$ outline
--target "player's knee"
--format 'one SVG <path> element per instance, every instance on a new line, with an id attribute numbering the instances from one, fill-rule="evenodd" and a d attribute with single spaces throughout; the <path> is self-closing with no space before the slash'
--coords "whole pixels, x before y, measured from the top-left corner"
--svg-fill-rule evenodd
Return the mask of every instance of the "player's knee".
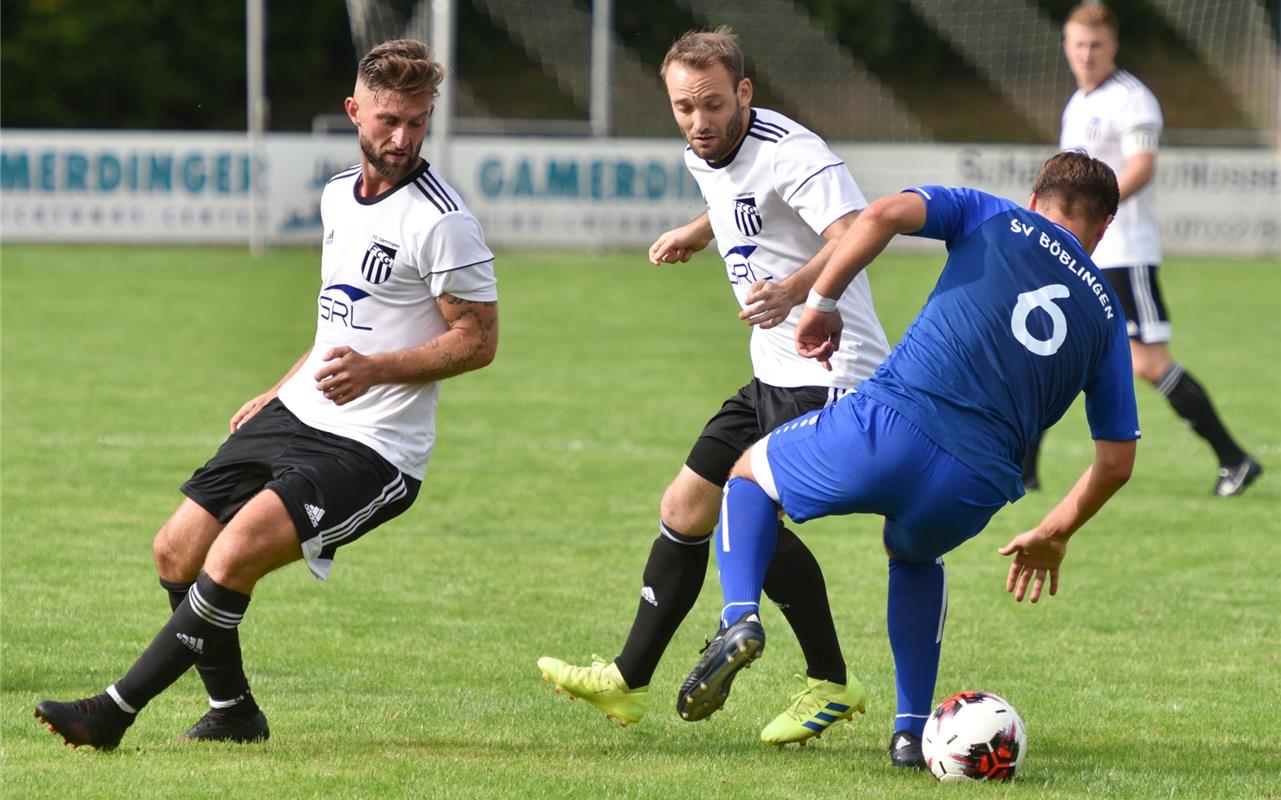
<path id="1" fill-rule="evenodd" d="M 680 492 L 674 484 L 664 493 L 660 506 L 660 518 L 664 524 L 688 537 L 699 537 L 711 531 L 715 526 L 719 508 L 719 504 L 705 502 L 699 497 Z"/>
<path id="2" fill-rule="evenodd" d="M 159 576 L 165 580 L 175 582 L 190 582 L 195 580 L 199 571 L 202 559 L 192 557 L 184 543 L 183 538 L 178 536 L 171 525 L 165 525 L 154 537 L 152 545 L 153 559 Z"/>
<path id="3" fill-rule="evenodd" d="M 1167 349 L 1161 345 L 1146 345 L 1131 341 L 1131 354 L 1134 373 L 1141 378 L 1152 384 L 1158 383 L 1172 362 Z"/>
<path id="4" fill-rule="evenodd" d="M 1133 363 L 1134 373 L 1147 382 L 1151 384 L 1157 384 L 1163 375 L 1164 369 L 1158 366 L 1157 363 L 1149 359 L 1141 358 L 1136 358 Z"/>

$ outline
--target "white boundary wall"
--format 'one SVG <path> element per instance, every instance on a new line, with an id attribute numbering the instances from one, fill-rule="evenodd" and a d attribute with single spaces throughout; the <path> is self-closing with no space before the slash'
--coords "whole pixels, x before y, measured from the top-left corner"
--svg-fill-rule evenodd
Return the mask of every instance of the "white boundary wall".
<path id="1" fill-rule="evenodd" d="M 0 136 L 0 236 L 7 242 L 63 242 L 246 243 L 250 233 L 251 162 L 243 135 L 124 132 L 13 131 Z M 615 140 L 488 137 L 454 137 L 447 175 L 481 221 L 494 247 L 582 247 L 603 249 L 646 247 L 657 234 L 702 212 L 701 198 L 682 161 L 683 148 L 679 140 Z M 1160 155 L 1158 205 L 1166 254 L 1281 257 L 1281 161 L 1274 150 L 1165 148 Z M 898 145 L 834 144 L 869 199 L 920 183 L 974 186 L 1025 203 L 1033 175 L 1051 148 L 1001 145 Z M 330 175 L 358 161 L 354 136 L 267 135 L 258 175 L 263 227 L 271 244 L 315 244 L 321 239 L 318 194 Z"/>

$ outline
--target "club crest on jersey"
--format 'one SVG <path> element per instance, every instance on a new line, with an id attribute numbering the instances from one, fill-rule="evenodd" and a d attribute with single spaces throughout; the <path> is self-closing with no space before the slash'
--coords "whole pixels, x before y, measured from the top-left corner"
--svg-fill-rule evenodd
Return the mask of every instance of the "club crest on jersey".
<path id="1" fill-rule="evenodd" d="M 361 271 L 366 280 L 373 284 L 379 284 L 384 282 L 390 277 L 394 260 L 398 249 L 378 242 L 370 242 L 362 261 Z"/>
<path id="2" fill-rule="evenodd" d="M 736 226 L 742 234 L 749 237 L 757 235 L 763 227 L 763 222 L 753 194 L 735 198 L 734 214 Z"/>

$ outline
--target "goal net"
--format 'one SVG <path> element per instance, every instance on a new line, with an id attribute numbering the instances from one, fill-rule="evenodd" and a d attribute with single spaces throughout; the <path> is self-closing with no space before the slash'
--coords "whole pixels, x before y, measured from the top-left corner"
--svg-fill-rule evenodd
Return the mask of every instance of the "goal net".
<path id="1" fill-rule="evenodd" d="M 929 141 L 1045 143 L 1055 141 L 1061 109 L 1074 87 L 1061 53 L 1061 23 L 1075 0 L 864 0 L 856 4 L 821 0 L 677 0 L 669 4 L 612 3 L 608 38 L 592 38 L 593 13 L 602 8 L 601 0 L 346 0 L 354 45 L 361 52 L 381 40 L 407 35 L 431 41 L 432 2 L 449 2 L 454 11 L 456 79 L 451 85 L 458 132 L 589 132 L 593 64 L 608 64 L 608 134 L 616 136 L 670 135 L 672 130 L 657 69 L 667 45 L 684 30 L 730 25 L 739 35 L 756 89 L 757 103 L 789 114 L 834 141 L 914 142 Z M 1187 144 L 1276 144 L 1281 90 L 1276 19 L 1262 0 L 1117 0 L 1111 4 L 1122 24 L 1120 63 L 1150 85 L 1163 103 L 1170 140 Z M 593 42 L 607 48 L 606 61 L 593 60 Z"/>

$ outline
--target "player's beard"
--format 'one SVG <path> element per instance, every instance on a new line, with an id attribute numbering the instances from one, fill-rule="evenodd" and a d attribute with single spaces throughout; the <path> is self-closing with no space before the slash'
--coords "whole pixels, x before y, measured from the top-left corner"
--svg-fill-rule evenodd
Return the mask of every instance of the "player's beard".
<path id="1" fill-rule="evenodd" d="M 703 159 L 709 163 L 714 164 L 724 161 L 738 145 L 744 130 L 742 110 L 736 110 L 736 112 L 726 124 L 721 148 Z"/>
<path id="2" fill-rule="evenodd" d="M 373 142 L 362 133 L 358 137 L 359 143 L 366 160 L 373 169 L 383 178 L 391 182 L 397 182 L 404 177 L 417 166 L 419 152 L 422 144 L 411 153 L 406 152 L 406 157 L 403 163 L 396 164 L 379 152 Z"/>

